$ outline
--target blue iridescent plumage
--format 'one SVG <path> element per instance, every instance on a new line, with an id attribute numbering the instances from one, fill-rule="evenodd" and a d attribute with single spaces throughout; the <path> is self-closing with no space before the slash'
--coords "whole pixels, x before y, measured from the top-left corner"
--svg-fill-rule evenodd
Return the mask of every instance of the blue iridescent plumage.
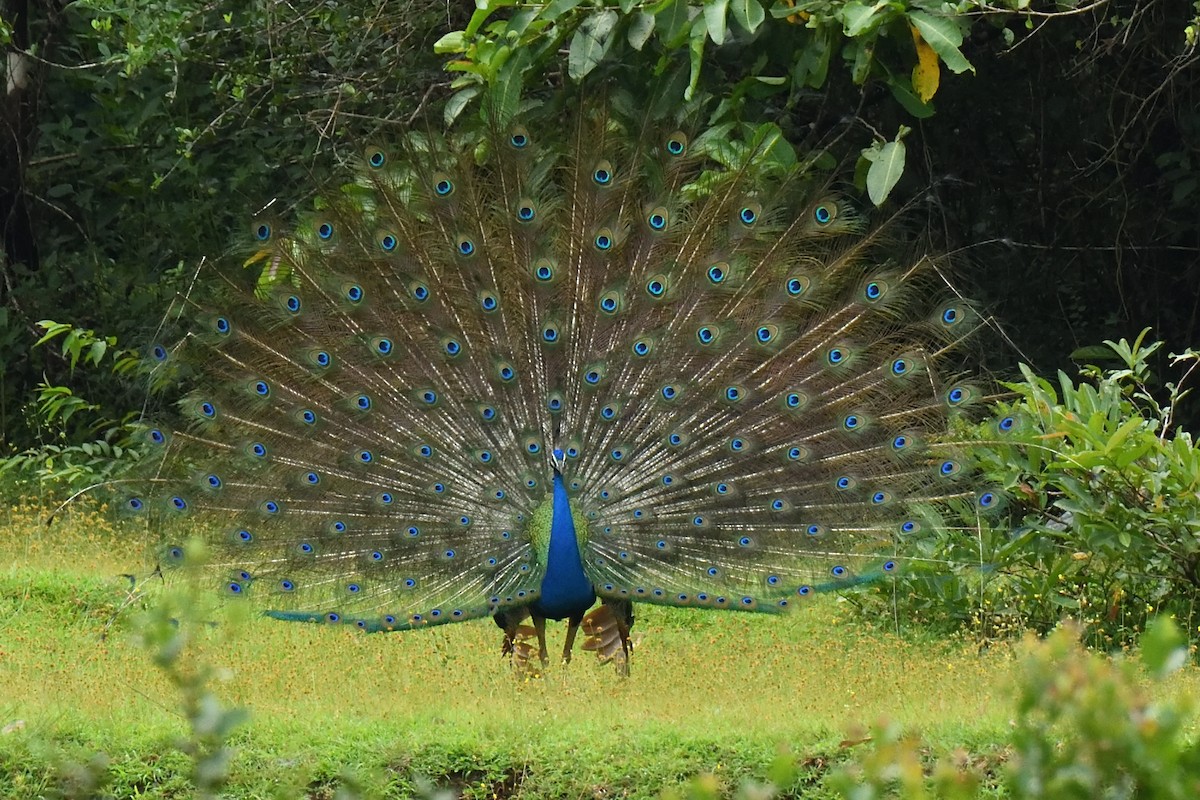
<path id="1" fill-rule="evenodd" d="M 540 596 L 531 606 L 531 612 L 546 618 L 558 620 L 571 617 L 581 617 L 596 601 L 595 590 L 583 569 L 582 559 L 567 492 L 561 475 L 556 472 L 553 478 L 553 509 L 545 574 L 540 585 Z"/>
<path id="2" fill-rule="evenodd" d="M 180 348 L 163 348 L 163 362 L 185 364 L 195 389 L 180 406 L 188 421 L 176 431 L 148 424 L 146 442 L 165 464 L 154 491 L 127 499 L 129 511 L 187 520 L 160 528 L 173 538 L 182 529 L 208 536 L 215 585 L 279 619 L 348 624 L 369 631 L 400 630 L 490 616 L 503 628 L 508 652 L 535 629 L 545 659 L 544 619 L 567 619 L 569 648 L 581 623 L 592 648 L 627 665 L 633 603 L 781 612 L 814 594 L 886 576 L 901 567 L 902 540 L 943 522 L 946 505 L 994 506 L 999 495 L 976 484 L 966 456 L 944 436 L 947 418 L 980 399 L 976 387 L 938 376 L 977 321 L 970 308 L 948 292 L 931 260 L 911 256 L 805 174 L 762 129 L 703 130 L 697 109 L 681 109 L 660 119 L 626 112 L 639 106 L 615 92 L 609 103 L 583 102 L 571 109 L 526 104 L 519 119 L 497 119 L 450 134 L 413 133 L 391 149 L 368 147 L 357 180 L 288 227 L 272 220 L 252 223 L 244 263 L 262 269 L 253 288 L 231 275 L 195 304 L 195 327 Z M 168 564 L 184 560 L 185 547 L 168 540 L 161 551 Z"/>

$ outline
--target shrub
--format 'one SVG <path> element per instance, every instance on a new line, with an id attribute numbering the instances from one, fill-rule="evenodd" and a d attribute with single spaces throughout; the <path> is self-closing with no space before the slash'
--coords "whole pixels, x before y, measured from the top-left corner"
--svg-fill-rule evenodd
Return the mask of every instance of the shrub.
<path id="1" fill-rule="evenodd" d="M 1200 353 L 1190 350 L 1173 357 L 1173 363 L 1184 368 L 1183 377 L 1162 386 L 1163 401 L 1155 395 L 1148 361 L 1162 343 L 1145 344 L 1146 330 L 1133 342 L 1107 342 L 1105 351 L 1089 350 L 1086 355 L 1106 354 L 1119 362 L 1115 368 L 1084 367 L 1078 384 L 1060 371 L 1057 387 L 1023 367 L 1023 382 L 1004 384 L 1016 394 L 1013 400 L 997 404 L 998 417 L 974 429 L 981 471 L 1011 498 L 1008 514 L 996 519 L 965 518 L 904 545 L 936 566 L 915 568 L 868 599 L 855 600 L 878 612 L 879 601 L 897 605 L 901 615 L 946 627 L 963 627 L 989 637 L 1026 629 L 1047 632 L 1065 615 L 1080 620 L 1090 645 L 1127 648 L 1152 617 L 1165 614 L 1176 618 L 1196 637 L 1200 595 L 1200 455 L 1189 433 L 1172 425 L 1179 402 L 1189 393 L 1182 385 L 1200 363 Z"/>

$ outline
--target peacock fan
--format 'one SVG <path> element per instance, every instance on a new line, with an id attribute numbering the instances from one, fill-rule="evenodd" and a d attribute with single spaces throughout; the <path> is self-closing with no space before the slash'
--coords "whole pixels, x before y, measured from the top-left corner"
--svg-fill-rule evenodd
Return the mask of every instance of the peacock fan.
<path id="1" fill-rule="evenodd" d="M 504 630 L 503 652 L 547 660 L 545 620 L 568 620 L 564 661 L 582 624 L 588 648 L 627 672 L 634 603 L 779 613 L 821 593 L 888 576 L 902 567 L 901 540 L 941 523 L 948 504 L 996 505 L 999 494 L 982 485 L 947 432 L 947 420 L 980 396 L 974 385 L 938 377 L 980 322 L 923 257 L 897 258 L 893 238 L 797 170 L 774 168 L 752 142 L 732 148 L 728 131 L 710 132 L 679 110 L 659 118 L 609 98 L 446 133 L 413 132 L 393 147 L 367 147 L 356 180 L 289 225 L 267 218 L 252 222 L 242 261 L 262 272 L 252 287 L 238 268 L 190 299 L 192 327 L 176 346 L 153 348 L 155 359 L 193 382 L 179 430 L 148 422 L 144 436 L 159 455 L 151 490 L 122 499 L 130 513 L 187 518 L 187 525 L 158 524 L 163 565 L 184 565 L 191 550 L 170 536 L 203 533 L 206 581 L 276 618 L 391 631 L 490 617 Z"/>

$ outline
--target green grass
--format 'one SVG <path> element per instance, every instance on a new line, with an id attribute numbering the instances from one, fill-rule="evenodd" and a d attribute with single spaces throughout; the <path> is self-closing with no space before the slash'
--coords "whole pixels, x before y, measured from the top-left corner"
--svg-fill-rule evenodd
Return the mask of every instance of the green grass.
<path id="1" fill-rule="evenodd" d="M 961 747 L 995 761 L 1010 724 L 1014 648 L 1000 644 L 982 652 L 972 641 L 935 641 L 911 631 L 897 637 L 886 620 L 866 625 L 836 598 L 824 598 L 787 617 L 638 607 L 632 678 L 624 680 L 580 651 L 571 667 L 552 666 L 542 680 L 517 680 L 499 656 L 500 632 L 488 621 L 402 634 L 363 635 L 349 629 L 221 617 L 203 629 L 189 658 L 220 667 L 222 680 L 212 687 L 225 705 L 248 708 L 251 720 L 235 732 L 231 796 L 331 797 L 344 776 L 404 797 L 421 774 L 477 797 L 648 797 L 700 773 L 713 772 L 734 787 L 744 776 L 762 778 L 782 747 L 804 764 L 796 791 L 820 797 L 823 773 L 854 751 L 840 744 L 854 726 L 886 717 L 920 733 L 937 754 Z M 189 762 L 174 746 L 188 732 L 177 693 L 137 640 L 141 603 L 121 609 L 130 582 L 120 574 L 144 571 L 140 541 L 98 513 L 79 511 L 46 527 L 36 506 L 22 506 L 0 514 L 0 728 L 22 720 L 0 739 L 0 798 L 35 797 L 56 790 L 84 792 L 88 774 L 104 774 L 115 796 L 187 797 Z M 1189 670 L 1176 681 L 1196 690 L 1198 676 Z M 562 626 L 551 626 L 551 650 L 561 646 Z M 81 768 L 99 752 L 107 759 L 103 767 Z"/>

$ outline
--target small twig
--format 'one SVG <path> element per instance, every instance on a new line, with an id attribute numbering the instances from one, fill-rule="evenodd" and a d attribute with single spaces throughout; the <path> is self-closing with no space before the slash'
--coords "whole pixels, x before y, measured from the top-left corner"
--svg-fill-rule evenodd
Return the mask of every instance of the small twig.
<path id="1" fill-rule="evenodd" d="M 75 65 L 63 64 L 50 61 L 39 56 L 30 51 L 17 48 L 11 48 L 10 52 L 13 52 L 43 65 L 66 70 L 87 70 L 109 65 L 113 62 L 109 60 L 93 62 Z"/>
<path id="2" fill-rule="evenodd" d="M 66 153 L 29 160 L 27 163 L 28 168 L 39 167 L 63 161 L 68 161 L 77 162 L 82 154 L 78 151 L 74 151 L 69 153 Z M 142 144 L 129 144 L 99 148 L 95 152 L 103 153 L 128 151 L 133 150 L 143 150 L 147 147 Z"/>
<path id="3" fill-rule="evenodd" d="M 414 111 L 409 116 L 404 125 L 411 126 L 416 119 L 423 113 L 428 100 L 435 89 L 449 85 L 445 83 L 434 83 L 429 85 Z"/>
<path id="4" fill-rule="evenodd" d="M 1108 4 L 1108 0 L 1096 0 L 1096 2 L 1070 10 L 1045 12 L 1031 9 L 1016 10 L 986 5 L 982 5 L 980 11 L 970 11 L 956 16 L 984 16 L 989 14 L 1008 15 L 1018 15 L 1028 17 L 1056 18 L 1088 13 L 1098 8 Z"/>

